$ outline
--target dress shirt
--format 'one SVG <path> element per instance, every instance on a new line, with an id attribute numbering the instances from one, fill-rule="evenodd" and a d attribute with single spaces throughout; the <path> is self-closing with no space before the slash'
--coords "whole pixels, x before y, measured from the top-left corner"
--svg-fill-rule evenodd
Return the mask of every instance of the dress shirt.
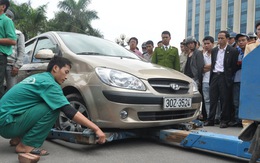
<path id="1" fill-rule="evenodd" d="M 204 60 L 205 65 L 207 65 L 211 64 L 211 55 L 208 55 L 208 52 L 206 52 L 203 54 Z M 209 83 L 210 75 L 210 71 L 209 71 L 203 74 L 203 82 Z"/>
<path id="2" fill-rule="evenodd" d="M 224 60 L 225 52 L 227 45 L 224 49 L 220 49 L 219 47 L 218 52 L 216 62 L 213 72 L 224 72 Z"/>

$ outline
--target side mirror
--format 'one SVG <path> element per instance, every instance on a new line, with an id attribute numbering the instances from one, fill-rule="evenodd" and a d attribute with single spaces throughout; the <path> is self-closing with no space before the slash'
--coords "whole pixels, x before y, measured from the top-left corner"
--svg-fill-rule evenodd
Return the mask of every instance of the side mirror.
<path id="1" fill-rule="evenodd" d="M 39 50 L 35 56 L 36 59 L 43 59 L 47 60 L 53 58 L 55 54 L 54 54 L 52 50 L 48 49 L 42 49 L 40 50 Z"/>

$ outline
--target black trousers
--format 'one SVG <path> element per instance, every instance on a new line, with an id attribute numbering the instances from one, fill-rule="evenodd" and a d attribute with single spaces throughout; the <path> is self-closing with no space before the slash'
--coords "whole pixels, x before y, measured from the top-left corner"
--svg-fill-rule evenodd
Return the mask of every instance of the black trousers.
<path id="1" fill-rule="evenodd" d="M 214 122 L 215 117 L 216 113 L 216 110 L 218 106 L 218 100 L 220 100 L 221 108 L 220 121 L 223 123 L 227 123 L 230 121 L 231 115 L 231 91 L 232 87 L 227 85 L 225 79 L 224 73 L 213 73 L 210 85 L 210 106 L 209 121 Z"/>
<path id="2" fill-rule="evenodd" d="M 5 92 L 4 85 L 4 81 L 5 73 L 7 65 L 7 56 L 3 54 L 0 52 L 0 99 L 1 99 Z"/>

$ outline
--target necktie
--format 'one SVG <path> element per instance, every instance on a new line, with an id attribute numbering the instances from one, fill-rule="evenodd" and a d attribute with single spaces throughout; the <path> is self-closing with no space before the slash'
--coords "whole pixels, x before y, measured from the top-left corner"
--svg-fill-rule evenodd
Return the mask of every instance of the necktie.
<path id="1" fill-rule="evenodd" d="M 166 47 L 165 45 L 165 51 L 169 50 L 168 49 L 167 45 Z"/>

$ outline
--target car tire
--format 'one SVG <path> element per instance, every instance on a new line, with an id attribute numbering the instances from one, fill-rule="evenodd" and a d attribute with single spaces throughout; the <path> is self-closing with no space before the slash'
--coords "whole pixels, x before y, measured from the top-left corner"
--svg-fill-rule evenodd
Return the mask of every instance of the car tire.
<path id="1" fill-rule="evenodd" d="M 66 115 L 62 112 L 60 112 L 60 114 L 56 122 L 55 127 L 56 129 L 69 131 L 78 132 L 82 132 L 86 127 L 80 125 L 66 117 Z M 87 108 L 85 103 L 83 99 L 79 94 L 74 93 L 66 96 L 66 97 L 72 106 L 73 107 L 80 112 L 86 117 L 91 120 L 90 115 Z"/>

